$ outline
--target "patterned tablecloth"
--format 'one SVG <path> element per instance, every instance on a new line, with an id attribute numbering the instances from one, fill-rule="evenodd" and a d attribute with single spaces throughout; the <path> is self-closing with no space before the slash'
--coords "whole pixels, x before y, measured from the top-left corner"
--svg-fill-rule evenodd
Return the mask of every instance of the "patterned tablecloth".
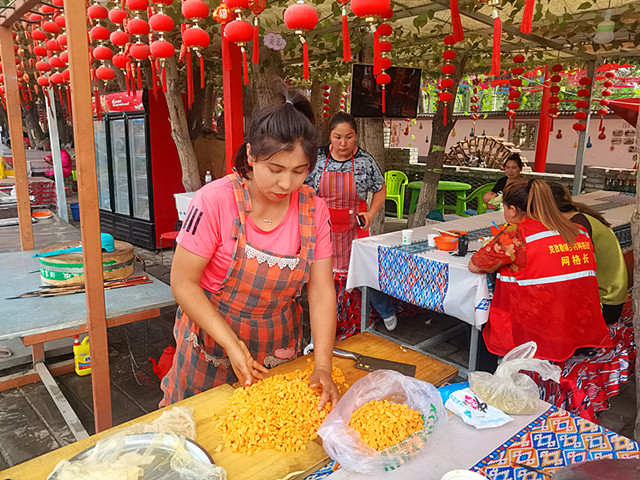
<path id="1" fill-rule="evenodd" d="M 471 468 L 493 480 L 545 480 L 545 476 L 515 464 L 525 464 L 551 475 L 567 465 L 592 460 L 607 458 L 611 459 L 640 458 L 640 444 L 575 415 L 552 406 L 543 414 Z"/>

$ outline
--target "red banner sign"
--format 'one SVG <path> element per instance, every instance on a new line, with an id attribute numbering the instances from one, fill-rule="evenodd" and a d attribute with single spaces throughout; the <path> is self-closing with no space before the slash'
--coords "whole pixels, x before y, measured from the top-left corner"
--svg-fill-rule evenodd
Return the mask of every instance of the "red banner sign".
<path id="1" fill-rule="evenodd" d="M 125 92 L 121 92 L 102 95 L 100 97 L 101 108 L 103 113 L 125 111 L 137 111 L 144 110 L 144 105 L 142 101 L 142 90 L 138 90 L 129 95 Z M 96 114 L 95 96 L 92 102 L 93 113 Z"/>

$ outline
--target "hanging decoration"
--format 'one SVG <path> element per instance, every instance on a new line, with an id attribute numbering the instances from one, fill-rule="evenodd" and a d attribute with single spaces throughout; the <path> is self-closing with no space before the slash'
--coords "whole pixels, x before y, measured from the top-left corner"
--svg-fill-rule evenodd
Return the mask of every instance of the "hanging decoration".
<path id="1" fill-rule="evenodd" d="M 350 4 L 353 14 L 362 19 L 368 24 L 374 33 L 373 52 L 373 75 L 376 76 L 381 72 L 380 63 L 380 50 L 379 33 L 375 25 L 380 18 L 391 18 L 393 12 L 390 6 L 390 0 L 351 0 Z"/>
<path id="2" fill-rule="evenodd" d="M 119 8 L 114 8 L 109 11 L 109 19 L 116 25 L 116 29 L 110 35 L 110 40 L 113 45 L 119 48 L 118 52 L 113 56 L 112 61 L 115 67 L 124 71 L 127 90 L 127 94 L 133 89 L 131 73 L 129 66 L 131 62 L 127 46 L 130 40 L 130 35 L 124 30 L 124 23 L 128 16 L 127 10 Z"/>
<path id="3" fill-rule="evenodd" d="M 126 27 L 129 34 L 135 37 L 136 42 L 129 46 L 129 54 L 135 60 L 136 66 L 136 89 L 142 89 L 141 64 L 142 60 L 148 60 L 150 53 L 149 45 L 143 42 L 141 38 L 149 36 L 150 28 L 148 22 L 142 18 L 149 6 L 148 0 L 126 0 L 127 8 L 132 12 L 134 16 L 128 20 Z"/>
<path id="4" fill-rule="evenodd" d="M 443 117 L 443 125 L 447 126 L 448 106 L 449 102 L 453 100 L 453 94 L 450 90 L 454 85 L 454 81 L 451 77 L 455 72 L 456 68 L 451 62 L 455 59 L 457 54 L 452 48 L 449 48 L 442 53 L 444 61 L 441 71 L 444 76 L 440 81 L 440 86 L 438 95 L 439 101 L 443 103 L 444 108 Z M 456 43 L 453 35 L 449 35 L 444 38 L 444 43 L 447 47 L 451 47 Z"/>
<path id="5" fill-rule="evenodd" d="M 598 139 L 602 140 L 606 139 L 605 129 L 604 125 L 600 130 L 600 132 L 598 136 Z"/>
<path id="6" fill-rule="evenodd" d="M 535 4 L 535 0 L 525 0 L 525 5 L 521 22 L 521 26 L 520 31 L 525 34 L 530 34 L 532 31 L 532 24 L 534 12 Z"/>
<path id="7" fill-rule="evenodd" d="M 560 100 L 559 95 L 561 88 L 559 85 L 562 79 L 561 73 L 563 69 L 563 64 L 557 63 L 551 66 L 552 74 L 550 78 L 550 94 L 549 101 L 550 105 L 548 114 L 551 119 L 550 131 L 554 130 L 553 124 L 555 119 L 559 116 L 559 106 Z"/>
<path id="8" fill-rule="evenodd" d="M 577 95 L 582 98 L 576 102 L 577 111 L 572 116 L 578 121 L 571 127 L 577 132 L 585 131 L 587 126 L 585 121 L 587 118 L 590 107 L 589 101 L 588 100 L 591 94 L 592 82 L 591 78 L 585 76 L 580 78 L 578 82 L 581 88 L 579 88 Z"/>
<path id="9" fill-rule="evenodd" d="M 475 135 L 476 126 L 476 122 L 480 117 L 479 111 L 481 106 L 480 107 L 481 98 L 479 94 L 478 86 L 480 82 L 480 78 L 474 78 L 472 82 L 472 95 L 470 98 L 470 109 L 471 111 L 470 118 L 474 121 L 472 130 Z"/>
<path id="10" fill-rule="evenodd" d="M 492 16 L 494 24 L 493 34 L 492 55 L 492 66 L 490 75 L 495 76 L 499 76 L 501 73 L 501 46 L 502 24 L 497 7 L 500 6 L 501 0 L 488 0 L 487 4 L 493 6 Z"/>
<path id="11" fill-rule="evenodd" d="M 515 120 L 516 110 L 520 108 L 520 102 L 519 100 L 522 94 L 520 87 L 522 86 L 522 79 L 517 77 L 521 76 L 524 72 L 524 68 L 520 65 L 526 60 L 523 54 L 517 54 L 513 57 L 513 61 L 519 66 L 512 68 L 512 77 L 509 81 L 510 85 L 508 98 L 510 100 L 507 106 L 510 109 L 505 113 L 510 117 L 508 129 L 510 130 L 515 128 Z"/>
<path id="12" fill-rule="evenodd" d="M 309 58 L 308 47 L 304 33 L 315 28 L 318 22 L 318 13 L 315 7 L 304 3 L 304 0 L 298 0 L 296 3 L 288 7 L 284 13 L 284 20 L 287 27 L 292 30 L 298 35 L 303 45 L 303 79 L 309 79 Z M 352 10 L 353 8 L 353 0 L 352 1 Z"/>
<path id="13" fill-rule="evenodd" d="M 343 91 L 341 94 L 340 104 L 339 107 L 340 111 L 344 112 L 346 107 L 346 92 Z"/>
<path id="14" fill-rule="evenodd" d="M 557 139 L 561 139 L 563 138 L 562 131 L 561 129 L 558 129 L 558 132 L 556 136 Z"/>
<path id="15" fill-rule="evenodd" d="M 346 5 L 350 0 L 337 0 L 341 4 L 342 32 L 343 58 L 344 62 L 348 62 L 352 60 L 351 50 L 349 30 L 348 23 L 348 18 L 346 9 Z"/>
<path id="16" fill-rule="evenodd" d="M 91 80 L 93 81 L 93 90 L 96 113 L 98 120 L 102 120 L 102 109 L 97 79 L 105 81 L 115 78 L 115 73 L 111 68 L 106 66 L 105 61 L 112 59 L 112 53 L 109 47 L 105 46 L 104 42 L 109 40 L 110 32 L 108 28 L 101 23 L 108 18 L 108 10 L 102 5 L 98 3 L 94 3 L 87 8 L 87 15 L 93 25 L 89 32 L 89 37 L 98 45 L 90 49 L 90 55 L 101 64 L 97 69 L 90 67 Z M 57 76 L 57 74 L 50 75 L 50 83 L 57 83 L 63 78 Z M 49 47 L 49 41 L 46 46 Z"/>
<path id="17" fill-rule="evenodd" d="M 253 27 L 250 22 L 243 20 L 239 17 L 227 24 L 224 31 L 224 34 L 227 40 L 239 46 L 241 50 L 243 62 L 243 77 L 245 86 L 249 84 L 247 60 L 247 55 L 245 47 L 253 38 Z"/>
<path id="18" fill-rule="evenodd" d="M 613 83 L 612 79 L 614 79 L 616 75 L 613 70 L 609 70 L 604 73 L 605 79 L 601 85 L 605 88 L 601 93 L 603 97 L 599 102 L 601 108 L 598 109 L 598 114 L 600 117 L 599 131 L 604 132 L 604 127 L 603 122 L 604 116 L 610 112 L 608 108 L 609 102 L 608 98 L 611 94 L 610 88 L 613 87 Z"/>
<path id="19" fill-rule="evenodd" d="M 322 115 L 325 120 L 325 128 L 329 129 L 328 128 L 328 123 L 330 115 L 330 93 L 331 87 L 327 84 L 323 84 L 323 96 L 322 100 L 323 106 L 322 105 L 323 113 Z"/>
<path id="20" fill-rule="evenodd" d="M 381 86 L 382 93 L 381 104 L 381 110 L 384 115 L 386 112 L 386 94 L 385 96 L 386 86 L 390 83 L 391 77 L 384 71 L 391 67 L 391 61 L 387 54 L 392 50 L 392 44 L 387 40 L 379 40 L 379 45 L 380 57 L 379 64 L 380 72 L 376 77 L 376 83 Z M 382 23 L 377 29 L 378 38 L 383 37 L 388 37 L 393 33 L 393 29 L 388 23 Z"/>
<path id="21" fill-rule="evenodd" d="M 252 41 L 253 41 L 252 61 L 255 65 L 259 63 L 259 48 L 260 44 L 259 37 L 259 24 L 258 17 L 266 8 L 267 4 L 266 0 L 249 0 L 249 9 L 253 12 L 254 16 L 253 37 Z"/>
<path id="22" fill-rule="evenodd" d="M 225 34 L 226 25 L 235 19 L 235 12 L 232 11 L 226 3 L 225 0 L 221 0 L 219 5 L 213 10 L 212 15 L 213 19 L 221 26 L 222 48 L 222 61 L 224 69 L 228 71 L 231 69 L 231 64 L 229 54 L 229 48 L 228 41 Z"/>
<path id="23" fill-rule="evenodd" d="M 157 11 L 149 17 L 149 24 L 151 29 L 159 35 L 159 38 L 152 41 L 150 45 L 150 52 L 152 56 L 158 60 L 158 70 L 161 70 L 162 88 L 164 93 L 167 93 L 166 76 L 166 60 L 174 56 L 175 50 L 173 44 L 165 39 L 165 35 L 173 30 L 175 25 L 172 17 L 165 13 L 165 8 L 173 2 L 173 0 L 154 0 L 157 7 Z"/>
<path id="24" fill-rule="evenodd" d="M 459 11 L 458 0 L 450 0 L 450 7 L 452 28 L 453 36 L 456 43 L 460 42 L 464 40 L 464 34 Z"/>
<path id="25" fill-rule="evenodd" d="M 202 0 L 187 0 L 182 3 L 182 15 L 193 23 L 182 25 L 182 38 L 185 56 L 183 58 L 181 50 L 181 60 L 184 60 L 187 68 L 187 88 L 188 106 L 190 109 L 194 101 L 193 80 L 192 52 L 195 52 L 199 59 L 200 73 L 200 88 L 204 88 L 205 81 L 204 70 L 204 59 L 200 51 L 210 45 L 210 37 L 208 33 L 200 27 L 199 23 L 209 16 L 209 6 Z"/>

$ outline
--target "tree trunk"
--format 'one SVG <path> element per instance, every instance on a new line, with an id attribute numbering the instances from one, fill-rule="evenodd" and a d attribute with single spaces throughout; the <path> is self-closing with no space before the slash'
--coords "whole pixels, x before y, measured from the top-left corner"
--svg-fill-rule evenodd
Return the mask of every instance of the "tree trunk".
<path id="1" fill-rule="evenodd" d="M 250 84 L 243 89 L 244 101 L 244 117 L 245 125 L 249 125 L 255 113 L 262 108 L 270 105 L 278 100 L 278 96 L 274 86 L 278 80 L 282 80 L 284 77 L 281 55 L 279 51 L 275 51 L 262 46 L 260 50 L 260 64 L 249 63 L 249 76 Z M 249 58 L 252 52 L 248 52 Z"/>
<path id="2" fill-rule="evenodd" d="M 212 132 L 212 122 L 214 114 L 214 104 L 215 102 L 213 85 L 208 84 L 205 90 L 206 93 L 205 98 L 202 129 L 206 132 Z"/>
<path id="3" fill-rule="evenodd" d="M 457 67 L 452 77 L 454 84 L 451 90 L 453 98 L 447 105 L 446 125 L 443 125 L 445 103 L 439 103 L 433 120 L 429 151 L 426 162 L 426 168 L 415 212 L 409 215 L 408 228 L 424 226 L 426 222 L 426 216 L 435 206 L 437 194 L 437 188 L 444 162 L 447 141 L 451 131 L 455 125 L 453 118 L 453 112 L 459 83 L 463 75 L 466 62 L 468 58 L 468 52 L 461 52 L 452 63 Z"/>
<path id="4" fill-rule="evenodd" d="M 189 127 L 190 137 L 192 141 L 203 135 L 203 118 L 204 106 L 206 99 L 206 84 L 204 88 L 200 88 L 200 72 L 199 67 L 194 69 L 193 77 L 193 83 L 194 101 L 191 107 L 187 113 L 187 120 Z M 194 68 L 196 64 L 194 63 Z"/>
<path id="5" fill-rule="evenodd" d="M 198 163 L 190 136 L 185 109 L 182 98 L 182 79 L 178 74 L 177 66 L 175 58 L 167 59 L 166 66 L 166 72 L 167 90 L 166 97 L 170 118 L 172 137 L 176 146 L 180 160 L 182 171 L 182 182 L 185 189 L 188 192 L 194 191 L 200 188 L 202 184 L 198 171 Z"/>
<path id="6" fill-rule="evenodd" d="M 39 144 L 47 137 L 40 127 L 39 122 L 38 109 L 32 107 L 30 108 L 24 108 L 23 113 L 24 125 L 33 144 L 35 147 Z M 62 110 L 58 110 L 59 112 Z"/>
<path id="7" fill-rule="evenodd" d="M 631 218 L 631 233 L 633 245 L 633 253 L 634 257 L 633 268 L 633 284 L 632 291 L 634 335 L 636 346 L 639 344 L 640 336 L 640 188 L 636 188 L 636 202 L 634 211 Z M 635 368 L 636 392 L 636 417 L 635 422 L 634 437 L 636 441 L 640 441 L 640 355 L 636 355 Z M 636 146 L 640 149 L 640 114 L 636 124 Z M 636 172 L 637 180 L 636 185 L 640 179 L 640 175 Z"/>

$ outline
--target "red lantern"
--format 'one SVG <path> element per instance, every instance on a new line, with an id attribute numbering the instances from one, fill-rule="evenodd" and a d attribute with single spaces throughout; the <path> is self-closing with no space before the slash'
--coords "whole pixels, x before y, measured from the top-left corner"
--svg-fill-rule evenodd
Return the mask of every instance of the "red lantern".
<path id="1" fill-rule="evenodd" d="M 139 37 L 148 35 L 150 30 L 148 22 L 142 19 L 138 18 L 133 18 L 128 21 L 127 26 L 127 31 L 132 35 Z"/>
<path id="2" fill-rule="evenodd" d="M 305 4 L 303 0 L 298 0 L 297 3 L 290 6 L 284 11 L 284 20 L 287 27 L 292 30 L 298 35 L 303 45 L 303 78 L 308 80 L 309 74 L 309 61 L 308 46 L 304 34 L 307 30 L 312 30 L 318 24 L 318 12 L 312 5 Z"/>
<path id="3" fill-rule="evenodd" d="M 48 38 L 47 37 L 46 33 L 40 30 L 34 30 L 31 34 L 32 39 L 36 41 L 44 41 Z"/>
<path id="4" fill-rule="evenodd" d="M 116 30 L 110 34 L 110 39 L 113 44 L 117 46 L 122 46 L 126 45 L 129 41 L 131 36 L 127 33 L 121 30 Z"/>
<path id="5" fill-rule="evenodd" d="M 121 69 L 125 69 L 130 60 L 129 56 L 122 54 L 117 54 L 112 57 L 112 62 L 116 67 Z"/>
<path id="6" fill-rule="evenodd" d="M 48 87 L 49 85 L 49 81 L 48 77 L 44 76 L 41 76 L 37 78 L 37 82 L 40 86 L 44 87 Z"/>
<path id="7" fill-rule="evenodd" d="M 452 60 L 456 58 L 456 54 L 455 50 L 445 50 L 442 55 L 443 59 L 448 60 Z"/>
<path id="8" fill-rule="evenodd" d="M 586 130 L 586 124 L 580 123 L 574 123 L 572 128 L 576 131 L 579 132 Z"/>
<path id="9" fill-rule="evenodd" d="M 149 4 L 148 0 L 127 0 L 126 5 L 129 10 L 141 10 L 139 11 L 145 10 L 148 8 Z"/>
<path id="10" fill-rule="evenodd" d="M 112 58 L 113 54 L 111 50 L 107 47 L 103 46 L 99 46 L 95 48 L 92 50 L 93 56 L 96 60 L 103 61 L 109 60 Z"/>
<path id="11" fill-rule="evenodd" d="M 450 64 L 446 64 L 442 66 L 441 70 L 443 74 L 448 75 L 453 75 L 451 74 L 455 73 L 455 66 Z"/>
<path id="12" fill-rule="evenodd" d="M 240 20 L 234 20 L 226 25 L 224 31 L 225 38 L 229 41 L 237 44 L 241 49 L 243 60 L 243 72 L 244 84 L 248 86 L 249 80 L 248 80 L 247 57 L 245 46 L 253 40 L 253 26 L 248 21 Z"/>
<path id="13" fill-rule="evenodd" d="M 42 23 L 42 29 L 46 32 L 50 34 L 58 34 L 60 31 L 60 27 L 55 23 L 50 21 L 46 21 Z"/>
<path id="14" fill-rule="evenodd" d="M 182 3 L 182 13 L 184 17 L 190 20 L 198 19 L 199 20 L 204 20 L 209 14 L 209 8 L 207 4 L 202 0 L 187 0 Z"/>
<path id="15" fill-rule="evenodd" d="M 606 97 L 611 96 L 612 92 L 609 90 L 603 90 L 602 93 L 603 96 Z"/>
<path id="16" fill-rule="evenodd" d="M 127 18 L 128 14 L 125 10 L 118 8 L 113 8 L 113 9 L 109 11 L 108 16 L 111 21 L 116 24 L 122 24 L 125 18 Z"/>
<path id="17" fill-rule="evenodd" d="M 441 88 L 445 88 L 444 89 L 453 87 L 454 84 L 454 80 L 451 78 L 443 78 L 441 82 Z"/>
<path id="18" fill-rule="evenodd" d="M 90 19 L 95 20 L 103 20 L 108 18 L 108 12 L 107 8 L 102 5 L 96 4 L 90 5 L 87 9 L 87 15 Z"/>
<path id="19" fill-rule="evenodd" d="M 591 85 L 592 81 L 591 78 L 587 77 L 583 77 L 579 79 L 579 84 L 583 86 L 586 86 Z"/>
<path id="20" fill-rule="evenodd" d="M 113 69 L 109 67 L 105 66 L 101 66 L 96 69 L 96 77 L 104 81 L 113 80 L 115 77 L 115 73 Z"/>
<path id="21" fill-rule="evenodd" d="M 589 103 L 587 101 L 583 100 L 578 100 L 576 103 L 576 108 L 580 109 L 589 107 Z"/>
<path id="22" fill-rule="evenodd" d="M 54 56 L 53 56 L 49 58 L 49 65 L 54 68 L 64 68 L 65 64 L 60 57 Z"/>
<path id="23" fill-rule="evenodd" d="M 55 73 L 51 75 L 49 79 L 51 83 L 57 84 L 61 84 L 64 83 L 64 79 L 61 73 Z"/>

